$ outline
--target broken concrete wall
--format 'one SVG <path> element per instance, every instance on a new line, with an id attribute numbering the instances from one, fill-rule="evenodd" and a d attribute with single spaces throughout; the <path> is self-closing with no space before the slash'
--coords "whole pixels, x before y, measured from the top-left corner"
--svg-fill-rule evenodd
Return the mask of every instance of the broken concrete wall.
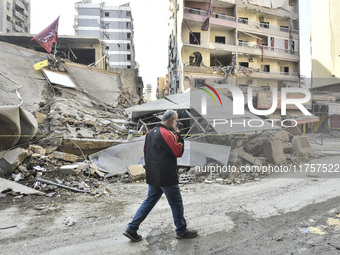
<path id="1" fill-rule="evenodd" d="M 19 105 L 20 100 L 16 94 L 15 89 L 20 87 L 21 84 L 23 86 L 18 90 L 23 100 L 22 108 L 31 112 L 38 110 L 40 102 L 44 102 L 44 95 L 47 91 L 47 83 L 40 71 L 36 71 L 32 68 L 34 64 L 43 60 L 47 59 L 47 54 L 37 52 L 3 42 L 0 42 L 0 106 L 9 105 Z"/>

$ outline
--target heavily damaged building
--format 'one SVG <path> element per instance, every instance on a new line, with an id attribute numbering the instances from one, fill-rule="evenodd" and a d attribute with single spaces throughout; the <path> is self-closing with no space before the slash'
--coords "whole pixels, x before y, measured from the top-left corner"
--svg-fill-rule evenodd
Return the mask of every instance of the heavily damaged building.
<path id="1" fill-rule="evenodd" d="M 299 79 L 299 0 L 270 0 L 266 1 L 250 0 L 246 1 L 238 0 L 172 0 L 170 4 L 170 22 L 172 30 L 169 40 L 169 93 L 173 94 L 183 92 L 191 86 L 204 83 L 207 78 L 223 84 L 228 80 L 228 84 L 233 84 L 242 87 L 252 86 L 269 90 L 273 87 L 284 87 L 297 86 Z"/>

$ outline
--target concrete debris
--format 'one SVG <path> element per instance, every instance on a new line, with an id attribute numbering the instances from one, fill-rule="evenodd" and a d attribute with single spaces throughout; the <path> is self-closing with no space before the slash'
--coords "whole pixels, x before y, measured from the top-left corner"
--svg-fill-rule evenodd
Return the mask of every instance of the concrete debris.
<path id="1" fill-rule="evenodd" d="M 141 165 L 131 165 L 127 167 L 127 171 L 133 180 L 137 180 L 143 178 L 145 178 L 145 170 L 143 166 Z"/>
<path id="2" fill-rule="evenodd" d="M 23 194 L 27 195 L 34 194 L 42 195 L 45 193 L 33 189 L 13 181 L 8 180 L 1 178 L 0 179 L 0 193 L 11 191 L 15 193 L 16 194 Z"/>
<path id="3" fill-rule="evenodd" d="M 2 158 L 6 160 L 12 167 L 14 169 L 20 165 L 29 155 L 29 151 L 21 148 L 14 148 L 16 149 L 0 152 L 0 158 Z"/>
<path id="4" fill-rule="evenodd" d="M 74 218 L 69 217 L 65 218 L 64 223 L 64 224 L 69 227 L 74 225 L 77 223 L 72 219 Z"/>
<path id="5" fill-rule="evenodd" d="M 247 153 L 240 149 L 234 149 L 234 152 L 238 153 L 238 156 L 244 159 L 248 162 L 252 163 L 253 165 L 257 165 L 257 166 L 261 165 L 261 161 L 257 159 L 251 155 Z"/>
<path id="6" fill-rule="evenodd" d="M 278 141 L 268 141 L 270 142 L 266 142 L 263 146 L 263 153 L 266 158 L 268 158 L 269 162 L 273 164 L 280 164 L 284 161 L 286 160 L 285 153 L 284 155 L 283 149 L 282 142 Z"/>
<path id="7" fill-rule="evenodd" d="M 59 159 L 70 162 L 76 162 L 78 160 L 78 156 L 77 155 L 65 153 L 57 151 L 54 151 L 53 154 L 54 158 Z"/>
<path id="8" fill-rule="evenodd" d="M 43 124 L 45 123 L 47 119 L 47 115 L 39 112 L 37 112 L 36 111 L 35 116 L 37 120 L 38 124 Z"/>
<path id="9" fill-rule="evenodd" d="M 295 151 L 299 153 L 314 153 L 314 151 L 312 147 L 311 146 L 309 139 L 306 137 L 294 137 L 292 140 L 292 144 L 294 148 Z"/>
<path id="10" fill-rule="evenodd" d="M 60 167 L 60 173 L 63 175 L 77 175 L 82 171 L 80 170 L 78 165 L 65 165 Z"/>

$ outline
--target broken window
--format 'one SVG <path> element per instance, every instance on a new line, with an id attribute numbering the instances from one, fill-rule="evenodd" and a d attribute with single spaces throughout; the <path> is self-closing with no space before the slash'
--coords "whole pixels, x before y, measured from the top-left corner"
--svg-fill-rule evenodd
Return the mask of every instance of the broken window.
<path id="1" fill-rule="evenodd" d="M 105 50 L 109 50 L 109 46 L 105 46 Z"/>
<path id="2" fill-rule="evenodd" d="M 190 33 L 190 38 L 189 43 L 191 44 L 195 44 L 200 45 L 200 32 L 192 32 L 194 33 Z"/>
<path id="3" fill-rule="evenodd" d="M 260 22 L 260 27 L 266 28 L 269 29 L 269 22 Z"/>
<path id="4" fill-rule="evenodd" d="M 202 9 L 198 8 L 190 8 L 189 11 L 189 13 L 194 14 L 200 15 L 200 10 Z"/>
<path id="5" fill-rule="evenodd" d="M 270 65 L 261 65 L 261 71 L 264 72 L 270 72 Z"/>
<path id="6" fill-rule="evenodd" d="M 130 44 L 127 44 L 127 49 L 130 49 Z"/>
<path id="7" fill-rule="evenodd" d="M 192 66 L 200 66 L 202 61 L 202 56 L 200 52 L 193 52 L 191 56 L 189 58 L 189 64 Z"/>
<path id="8" fill-rule="evenodd" d="M 286 75 L 290 74 L 289 73 L 289 67 L 281 67 L 280 70 L 280 72 L 285 74 Z"/>
<path id="9" fill-rule="evenodd" d="M 127 17 L 130 17 L 131 16 L 131 12 L 129 11 L 127 11 L 126 14 Z"/>
<path id="10" fill-rule="evenodd" d="M 11 21 L 11 17 L 7 15 L 6 17 L 7 21 L 11 22 L 9 21 Z"/>
<path id="11" fill-rule="evenodd" d="M 280 26 L 280 31 L 286 32 L 290 31 L 289 30 L 288 26 Z"/>
<path id="12" fill-rule="evenodd" d="M 204 79 L 195 79 L 195 87 L 201 87 L 205 86 L 205 84 L 206 80 Z"/>
<path id="13" fill-rule="evenodd" d="M 289 4 L 290 6 L 294 6 L 295 4 L 295 0 L 289 0 Z"/>
<path id="14" fill-rule="evenodd" d="M 105 17 L 109 17 L 109 12 L 105 12 Z"/>
<path id="15" fill-rule="evenodd" d="M 126 28 L 131 28 L 131 23 L 130 22 L 126 22 Z"/>
<path id="16" fill-rule="evenodd" d="M 239 66 L 243 66 L 244 67 L 249 68 L 249 62 L 239 62 Z"/>
<path id="17" fill-rule="evenodd" d="M 248 46 L 248 41 L 243 40 L 239 40 L 239 46 Z"/>
<path id="18" fill-rule="evenodd" d="M 127 39 L 130 39 L 131 37 L 131 33 L 127 33 Z"/>
<path id="19" fill-rule="evenodd" d="M 131 65 L 129 65 L 128 64 L 127 69 L 131 69 Z"/>
<path id="20" fill-rule="evenodd" d="M 131 60 L 131 55 L 129 53 L 127 56 L 127 60 Z"/>
<path id="21" fill-rule="evenodd" d="M 248 24 L 248 18 L 244 17 L 239 17 L 238 19 L 238 23 L 247 24 Z"/>
<path id="22" fill-rule="evenodd" d="M 223 36 L 215 36 L 215 43 L 218 43 L 225 44 L 225 37 Z"/>

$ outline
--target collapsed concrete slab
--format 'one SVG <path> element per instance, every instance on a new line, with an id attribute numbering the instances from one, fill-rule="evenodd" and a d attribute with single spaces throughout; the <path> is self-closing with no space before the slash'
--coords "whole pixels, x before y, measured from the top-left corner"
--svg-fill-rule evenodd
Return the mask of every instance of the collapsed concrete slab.
<path id="1" fill-rule="evenodd" d="M 45 193 L 39 191 L 20 184 L 16 182 L 0 178 L 0 193 L 7 191 L 12 191 L 21 194 L 27 194 L 25 195 L 33 194 L 44 195 Z"/>
<path id="2" fill-rule="evenodd" d="M 293 145 L 295 151 L 299 153 L 314 153 L 314 151 L 312 147 L 308 138 L 309 137 L 294 137 L 292 141 L 292 145 Z"/>

